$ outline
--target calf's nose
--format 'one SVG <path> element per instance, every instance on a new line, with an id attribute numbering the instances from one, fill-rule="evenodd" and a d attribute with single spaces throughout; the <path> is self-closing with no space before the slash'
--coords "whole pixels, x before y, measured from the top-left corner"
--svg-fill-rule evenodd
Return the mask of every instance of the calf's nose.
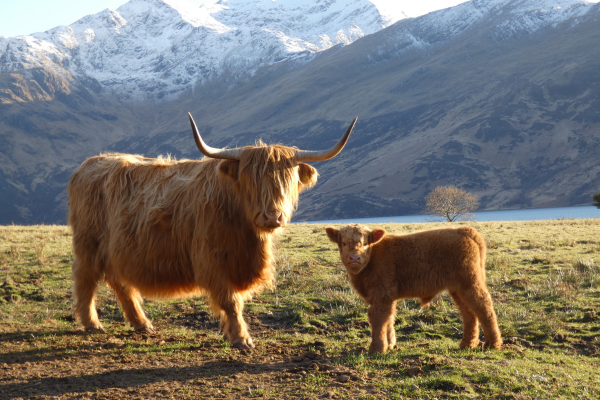
<path id="1" fill-rule="evenodd" d="M 360 261 L 360 256 L 355 256 L 351 255 L 350 258 L 350 262 L 353 263 L 359 263 Z"/>

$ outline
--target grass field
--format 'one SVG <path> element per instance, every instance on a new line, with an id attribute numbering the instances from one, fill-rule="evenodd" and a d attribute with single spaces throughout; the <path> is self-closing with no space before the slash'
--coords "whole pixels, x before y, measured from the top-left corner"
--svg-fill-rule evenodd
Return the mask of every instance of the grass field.
<path id="1" fill-rule="evenodd" d="M 135 333 L 125 322 L 113 293 L 102 286 L 97 307 L 107 334 L 85 334 L 71 316 L 71 230 L 62 226 L 0 226 L 0 399 L 17 398 L 190 398 L 347 399 L 395 398 L 600 399 L 600 219 L 521 222 L 469 222 L 481 232 L 488 244 L 487 277 L 505 343 L 501 351 L 459 350 L 462 328 L 459 312 L 446 293 L 438 297 L 430 308 L 421 310 L 416 299 L 399 302 L 396 327 L 398 339 L 397 348 L 383 355 L 369 357 L 366 352 L 371 338 L 364 302 L 351 290 L 335 246 L 327 240 L 323 225 L 289 225 L 276 241 L 277 277 L 275 289 L 265 291 L 246 304 L 245 315 L 257 348 L 252 351 L 238 351 L 223 340 L 202 299 L 179 301 L 147 301 L 144 306 L 158 332 L 149 336 Z M 382 224 L 389 233 L 406 233 L 449 224 Z"/>

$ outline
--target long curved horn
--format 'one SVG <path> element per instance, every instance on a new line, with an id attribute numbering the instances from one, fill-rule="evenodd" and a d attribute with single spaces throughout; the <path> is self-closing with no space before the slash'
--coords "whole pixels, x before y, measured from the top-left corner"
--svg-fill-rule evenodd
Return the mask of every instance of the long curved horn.
<path id="1" fill-rule="evenodd" d="M 208 157 L 218 159 L 240 160 L 241 154 L 243 150 L 239 149 L 219 149 L 208 146 L 202 139 L 194 121 L 190 113 L 188 111 L 188 115 L 193 132 L 195 141 L 197 146 L 201 153 Z"/>
<path id="2" fill-rule="evenodd" d="M 319 151 L 310 151 L 298 150 L 296 153 L 296 159 L 298 162 L 305 161 L 323 161 L 328 160 L 334 157 L 342 150 L 346 143 L 351 133 L 356 122 L 358 117 L 355 117 L 353 121 L 341 139 L 336 145 L 331 148 L 327 150 Z"/>

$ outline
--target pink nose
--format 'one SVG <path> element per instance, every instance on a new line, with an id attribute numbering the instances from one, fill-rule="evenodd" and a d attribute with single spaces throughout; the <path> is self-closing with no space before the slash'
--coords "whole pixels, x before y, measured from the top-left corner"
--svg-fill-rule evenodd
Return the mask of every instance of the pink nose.
<path id="1" fill-rule="evenodd" d="M 283 219 L 283 213 L 278 211 L 273 211 L 275 212 L 266 212 L 263 214 L 264 218 L 265 226 L 270 227 L 279 227 L 282 225 Z"/>
<path id="2" fill-rule="evenodd" d="M 351 254 L 350 259 L 350 263 L 359 263 L 360 261 L 360 256 L 352 256 Z"/>

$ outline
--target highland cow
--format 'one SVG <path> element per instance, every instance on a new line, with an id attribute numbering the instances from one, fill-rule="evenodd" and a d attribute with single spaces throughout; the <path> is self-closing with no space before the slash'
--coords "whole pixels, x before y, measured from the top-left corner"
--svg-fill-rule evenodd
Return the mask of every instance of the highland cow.
<path id="1" fill-rule="evenodd" d="M 480 344 L 478 321 L 482 325 L 485 337 L 484 348 L 500 349 L 502 341 L 491 297 L 486 284 L 485 268 L 486 248 L 484 241 L 477 231 L 471 227 L 438 229 L 403 235 L 389 235 L 382 229 L 370 230 L 364 226 L 353 224 L 338 230 L 332 227 L 326 228 L 328 238 L 338 245 L 342 262 L 346 268 L 352 286 L 369 305 L 368 315 L 372 330 L 372 341 L 368 353 L 382 353 L 394 347 L 396 340 L 394 325 L 397 300 L 405 298 L 419 298 L 422 306 L 427 306 L 440 291 L 447 290 L 459 309 L 463 320 L 463 337 L 459 348 L 475 348 Z"/>
<path id="2" fill-rule="evenodd" d="M 254 348 L 253 343 L 242 315 L 244 303 L 254 293 L 271 283 L 273 276 L 272 235 L 285 226 L 297 204 L 300 192 L 315 185 L 318 175 L 316 169 L 301 161 L 320 161 L 332 158 L 343 149 L 356 121 L 356 117 L 338 143 L 332 149 L 321 151 L 306 151 L 279 145 L 266 145 L 261 142 L 254 146 L 232 149 L 215 149 L 204 143 L 190 114 L 189 117 L 196 145 L 206 157 L 200 161 L 145 158 L 141 156 L 122 154 L 105 154 L 87 159 L 72 175 L 68 188 L 70 207 L 68 220 L 73 232 L 74 315 L 88 331 L 104 331 L 94 306 L 98 283 L 103 280 L 114 291 L 128 322 L 138 331 L 153 332 L 153 326 L 141 308 L 142 296 L 153 298 L 181 298 L 205 294 L 213 313 L 219 315 L 224 336 L 237 348 Z"/>

